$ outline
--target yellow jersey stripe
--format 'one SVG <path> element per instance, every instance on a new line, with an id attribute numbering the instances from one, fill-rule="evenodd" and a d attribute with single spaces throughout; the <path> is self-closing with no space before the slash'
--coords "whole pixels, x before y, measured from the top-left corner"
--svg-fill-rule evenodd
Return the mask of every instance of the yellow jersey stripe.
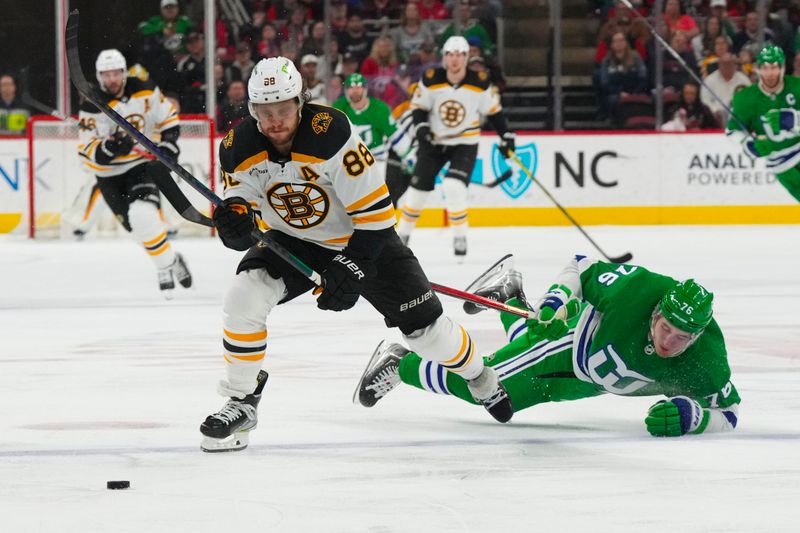
<path id="1" fill-rule="evenodd" d="M 177 115 L 175 115 L 168 118 L 162 122 L 157 124 L 156 128 L 160 129 L 164 129 L 164 126 L 170 124 L 174 122 L 178 122 L 179 118 Z"/>
<path id="2" fill-rule="evenodd" d="M 374 214 L 363 216 L 353 217 L 352 220 L 354 224 L 358 225 L 370 223 L 379 222 L 391 219 L 396 217 L 395 213 L 394 208 L 390 206 L 389 208 L 384 211 Z"/>
<path id="3" fill-rule="evenodd" d="M 390 195 L 389 194 L 387 186 L 384 182 L 383 184 L 373 191 L 355 202 L 346 207 L 346 211 L 356 211 L 382 197 Z"/>
<path id="4" fill-rule="evenodd" d="M 234 173 L 247 170 L 253 166 L 269 159 L 266 151 L 262 151 L 248 158 L 243 161 L 234 169 Z"/>
<path id="5" fill-rule="evenodd" d="M 297 152 L 291 152 L 291 156 L 292 160 L 305 163 L 317 164 L 326 162 L 326 160 L 315 157 L 310 155 L 304 154 Z"/>
<path id="6" fill-rule="evenodd" d="M 349 234 L 348 236 L 330 239 L 323 241 L 327 244 L 344 244 L 348 243 L 351 237 Z"/>

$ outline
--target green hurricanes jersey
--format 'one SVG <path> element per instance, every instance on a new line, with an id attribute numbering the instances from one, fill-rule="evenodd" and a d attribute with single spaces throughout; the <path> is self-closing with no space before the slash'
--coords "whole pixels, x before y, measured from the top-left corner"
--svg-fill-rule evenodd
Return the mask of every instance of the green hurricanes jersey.
<path id="1" fill-rule="evenodd" d="M 344 112 L 353 124 L 356 131 L 365 143 L 377 161 L 385 161 L 388 157 L 388 152 L 397 131 L 397 125 L 387 104 L 381 100 L 369 97 L 369 102 L 366 108 L 362 110 L 355 110 L 344 95 L 333 103 L 333 107 Z"/>
<path id="2" fill-rule="evenodd" d="M 651 316 L 659 301 L 667 290 L 678 283 L 673 278 L 653 273 L 639 266 L 595 262 L 579 275 L 584 299 L 588 304 L 583 311 L 576 327 L 573 352 L 575 373 L 581 380 L 594 383 L 611 393 L 623 395 L 665 395 L 669 397 L 681 395 L 692 397 L 706 407 L 727 407 L 740 401 L 737 391 L 730 381 L 730 372 L 723 335 L 716 322 L 712 321 L 699 338 L 683 354 L 670 358 L 662 358 L 657 355 L 649 336 Z"/>

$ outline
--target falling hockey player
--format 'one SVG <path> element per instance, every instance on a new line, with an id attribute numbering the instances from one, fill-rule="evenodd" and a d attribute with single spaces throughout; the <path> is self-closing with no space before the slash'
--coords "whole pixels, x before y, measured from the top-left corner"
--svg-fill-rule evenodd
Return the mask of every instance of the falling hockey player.
<path id="1" fill-rule="evenodd" d="M 759 82 L 738 91 L 734 96 L 732 104 L 733 115 L 727 124 L 727 136 L 741 143 L 746 154 L 752 158 L 766 158 L 766 168 L 775 173 L 778 180 L 796 200 L 800 202 L 800 76 L 785 76 L 785 54 L 779 46 L 769 45 L 761 50 L 756 59 Z M 742 130 L 743 123 L 749 131 Z"/>
<path id="2" fill-rule="evenodd" d="M 403 241 L 407 243 L 425 205 L 429 193 L 433 191 L 436 177 L 445 164 L 449 163 L 442 185 L 449 224 L 453 232 L 453 248 L 455 256 L 464 257 L 467 252 L 468 203 L 468 187 L 476 160 L 482 121 L 485 117 L 500 137 L 500 152 L 507 159 L 515 148 L 515 134 L 510 131 L 500 103 L 499 94 L 485 73 L 466 69 L 469 45 L 463 36 L 453 36 L 446 41 L 442 49 L 444 67 L 426 70 L 417 86 L 411 101 L 418 145 L 415 171 L 402 205 L 397 231 Z"/>
<path id="3" fill-rule="evenodd" d="M 360 139 L 344 113 L 329 107 L 310 104 L 299 73 L 290 59 L 277 57 L 261 60 L 253 69 L 248 85 L 250 115 L 223 139 L 219 148 L 225 199 L 214 213 L 214 222 L 224 246 L 241 251 L 248 250 L 238 268 L 224 301 L 223 355 L 227 374 L 217 390 L 228 399 L 221 410 L 207 417 L 199 429 L 204 437 L 201 448 L 208 452 L 238 450 L 248 445 L 248 432 L 257 425 L 257 408 L 267 376 L 262 367 L 267 344 L 267 317 L 275 307 L 315 288 L 313 284 L 267 247 L 257 245 L 253 232 L 258 225 L 269 230 L 270 237 L 323 276 L 322 292 L 315 290 L 319 309 L 341 311 L 352 308 L 361 296 L 384 316 L 387 327 L 398 327 L 409 346 L 448 371 L 459 375 L 474 398 L 502 423 L 511 418 L 511 405 L 493 370 L 482 363 L 466 330 L 442 313 L 442 307 L 416 258 L 394 232 L 395 214 L 383 176 L 374 171 L 375 160 L 364 141 Z"/>
<path id="4" fill-rule="evenodd" d="M 510 343 L 484 359 L 496 370 L 511 400 L 515 412 L 545 402 L 573 400 L 609 393 L 627 396 L 668 396 L 651 406 L 644 422 L 653 436 L 676 436 L 734 429 L 740 397 L 731 381 L 723 335 L 712 315 L 712 295 L 692 279 L 680 282 L 640 267 L 600 262 L 576 255 L 547 292 L 532 308 L 537 317 L 529 320 L 504 312 L 500 317 Z M 361 404 L 370 408 L 401 382 L 438 394 L 453 395 L 472 403 L 462 381 L 455 375 L 443 373 L 438 364 L 424 361 L 400 344 L 380 343 L 355 392 Z M 513 269 L 511 256 L 505 257 L 467 288 L 479 295 L 520 307 L 528 307 L 522 288 L 522 275 Z M 468 314 L 482 309 L 469 302 L 463 305 Z"/>
<path id="5" fill-rule="evenodd" d="M 105 115 L 89 102 L 81 104 L 79 119 L 80 143 L 78 147 L 81 163 L 94 173 L 105 201 L 127 232 L 144 247 L 156 266 L 160 291 L 167 298 L 171 298 L 176 279 L 181 286 L 188 288 L 192 283 L 192 277 L 182 256 L 173 250 L 159 212 L 161 196 L 153 178 L 157 172 L 169 176 L 169 170 L 160 162 L 147 159 L 141 152 L 135 149 L 133 139 L 122 131 Z M 153 84 L 134 77 L 128 77 L 125 58 L 117 49 L 101 51 L 96 60 L 96 75 L 104 98 L 110 106 L 149 138 L 160 138 L 158 146 L 174 158 L 178 157 L 179 118 L 174 107 Z"/>

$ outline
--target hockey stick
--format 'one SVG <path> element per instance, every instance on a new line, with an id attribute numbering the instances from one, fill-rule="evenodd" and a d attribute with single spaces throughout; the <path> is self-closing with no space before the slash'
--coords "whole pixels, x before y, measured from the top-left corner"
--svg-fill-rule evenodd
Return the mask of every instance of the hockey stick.
<path id="1" fill-rule="evenodd" d="M 535 177 L 531 171 L 525 166 L 516 154 L 517 153 L 511 152 L 511 159 L 517 163 L 526 174 L 531 181 L 535 183 L 562 213 L 583 235 L 606 260 L 613 263 L 628 263 L 633 257 L 630 251 L 618 257 L 611 257 L 606 254 L 588 234 L 582 227 L 555 198 Z"/>
<path id="2" fill-rule="evenodd" d="M 495 181 L 488 183 L 477 183 L 477 184 L 488 188 L 492 188 L 496 187 L 509 179 L 513 176 L 513 170 L 509 168 L 499 177 Z"/>
<path id="3" fill-rule="evenodd" d="M 690 68 L 680 56 L 661 36 L 649 20 L 643 15 L 636 10 L 629 0 L 621 0 L 634 14 L 642 20 L 649 29 L 654 38 L 660 43 L 681 66 L 698 84 L 706 89 L 722 107 L 737 123 L 743 132 L 747 134 L 751 139 L 755 140 L 755 137 L 745 123 L 735 115 L 730 107 Z"/>
<path id="4" fill-rule="evenodd" d="M 137 141 L 167 167 L 178 175 L 210 202 L 217 207 L 223 202 L 218 196 L 190 173 L 174 161 L 162 151 L 149 139 L 102 100 L 85 78 L 82 71 L 78 54 L 78 31 L 79 13 L 76 8 L 69 15 L 66 31 L 67 59 L 71 78 L 79 92 L 122 129 Z M 260 244 L 269 249 L 310 280 L 320 289 L 324 284 L 321 275 L 257 228 L 253 228 L 252 235 Z M 472 301 L 487 307 L 502 311 L 513 312 L 518 315 L 528 317 L 527 311 L 502 304 L 485 298 L 432 283 L 433 290 L 464 300 Z"/>

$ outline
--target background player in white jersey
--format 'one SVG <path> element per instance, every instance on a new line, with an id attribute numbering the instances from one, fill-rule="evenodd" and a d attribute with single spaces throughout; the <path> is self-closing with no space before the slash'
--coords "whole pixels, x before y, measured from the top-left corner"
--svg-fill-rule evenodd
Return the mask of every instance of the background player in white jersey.
<path id="1" fill-rule="evenodd" d="M 323 276 L 323 289 L 316 302 L 319 309 L 341 311 L 353 307 L 361 295 L 384 316 L 387 327 L 399 327 L 406 343 L 422 356 L 465 378 L 470 392 L 495 418 L 503 422 L 511 419 L 510 403 L 493 370 L 483 365 L 466 330 L 442 313 L 442 307 L 414 254 L 400 241 L 394 229 L 395 214 L 383 176 L 376 173 L 374 157 L 341 110 L 309 103 L 299 72 L 288 58 L 278 57 L 261 60 L 253 70 L 248 84 L 250 116 L 227 134 L 220 146 L 220 161 L 225 190 L 223 204 L 214 211 L 214 223 L 225 246 L 242 251 L 247 250 L 225 298 L 223 350 L 227 378 L 219 383 L 219 393 L 230 398 L 220 411 L 207 417 L 201 428 L 204 451 L 231 451 L 247 446 L 247 432 L 257 425 L 256 410 L 267 375 L 261 369 L 266 351 L 267 317 L 274 307 L 310 290 L 315 286 L 267 247 L 257 245 L 252 233 L 258 223 L 269 230 L 270 237 Z"/>
<path id="2" fill-rule="evenodd" d="M 83 164 L 95 174 L 100 189 L 106 202 L 124 228 L 143 246 L 157 267 L 159 286 L 165 297 L 171 298 L 176 279 L 184 288 L 192 285 L 191 275 L 182 256 L 173 250 L 168 239 L 166 229 L 159 212 L 160 204 L 159 191 L 152 177 L 160 173 L 169 177 L 169 170 L 160 162 L 148 159 L 134 147 L 134 140 L 122 131 L 105 115 L 88 101 L 81 105 L 79 126 L 80 134 L 79 155 Z M 177 142 L 180 133 L 179 120 L 176 110 L 155 85 L 127 75 L 125 58 L 117 49 L 101 51 L 96 62 L 96 74 L 103 96 L 110 106 L 149 138 L 157 139 L 159 147 L 177 160 L 179 152 Z"/>
<path id="3" fill-rule="evenodd" d="M 467 230 L 468 186 L 476 159 L 482 120 L 485 116 L 501 138 L 500 151 L 506 159 L 515 148 L 515 134 L 508 130 L 506 117 L 503 113 L 498 93 L 485 72 L 475 72 L 466 68 L 469 45 L 464 37 L 454 35 L 446 41 L 442 49 L 444 67 L 429 70 L 423 74 L 411 101 L 418 143 L 417 162 L 411 184 L 403 202 L 401 216 L 397 232 L 406 243 L 420 216 L 428 195 L 434 188 L 435 178 L 444 165 L 449 162 L 449 167 L 442 183 L 449 223 L 453 229 L 454 254 L 463 257 L 467 252 Z"/>

